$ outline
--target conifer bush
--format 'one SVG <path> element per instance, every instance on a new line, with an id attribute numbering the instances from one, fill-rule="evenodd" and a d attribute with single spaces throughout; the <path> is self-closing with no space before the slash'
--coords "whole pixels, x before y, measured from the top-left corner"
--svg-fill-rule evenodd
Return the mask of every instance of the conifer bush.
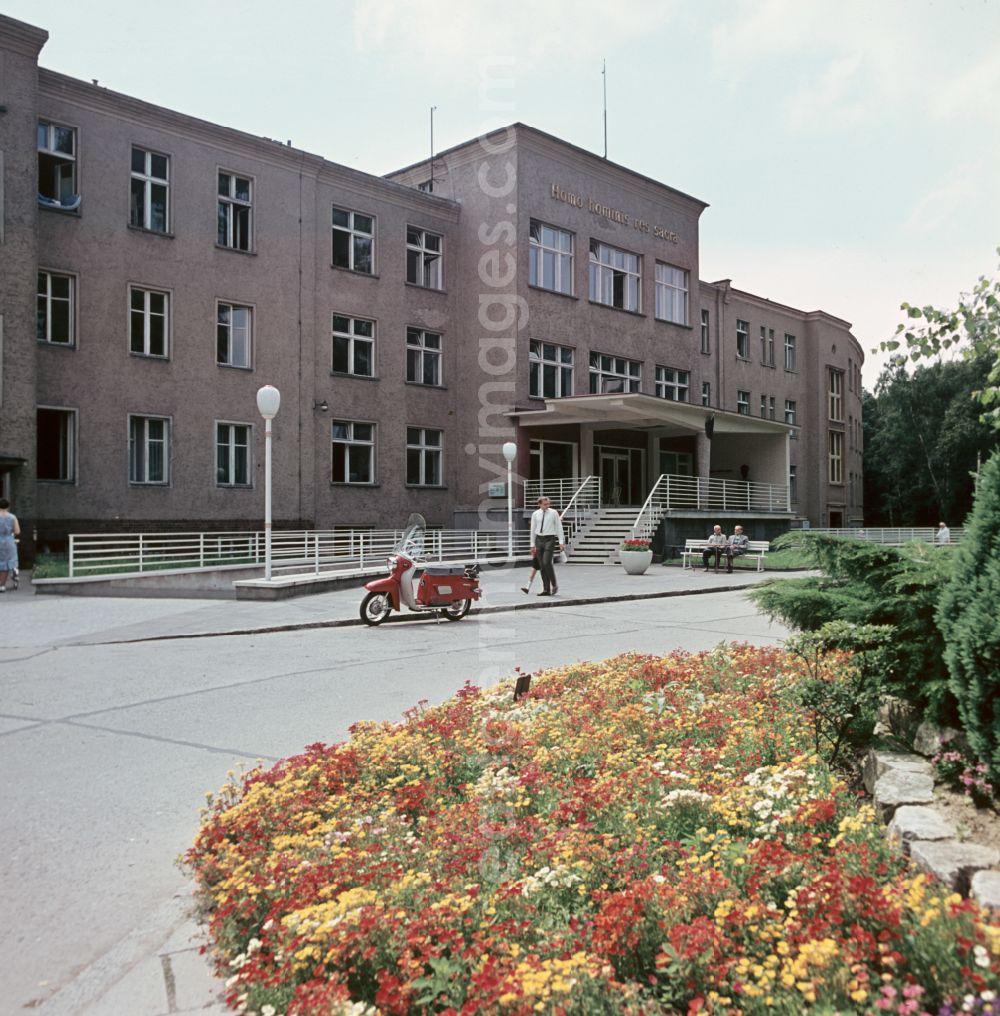
<path id="1" fill-rule="evenodd" d="M 974 754 L 987 765 L 990 777 L 995 782 L 1000 779 L 1000 455 L 994 454 L 982 470 L 972 512 L 965 523 L 963 539 L 956 549 L 953 575 L 940 597 L 937 612 L 937 623 L 945 641 L 944 656 L 948 670 L 950 688 L 956 701 L 962 727 Z"/>

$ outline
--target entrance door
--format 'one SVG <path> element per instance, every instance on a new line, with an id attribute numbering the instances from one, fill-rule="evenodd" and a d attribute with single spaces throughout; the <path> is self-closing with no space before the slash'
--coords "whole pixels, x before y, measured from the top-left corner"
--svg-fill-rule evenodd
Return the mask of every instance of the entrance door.
<path id="1" fill-rule="evenodd" d="M 607 451 L 602 450 L 599 457 L 602 503 L 613 506 L 630 503 L 631 476 L 630 463 L 630 456 L 628 452 Z"/>

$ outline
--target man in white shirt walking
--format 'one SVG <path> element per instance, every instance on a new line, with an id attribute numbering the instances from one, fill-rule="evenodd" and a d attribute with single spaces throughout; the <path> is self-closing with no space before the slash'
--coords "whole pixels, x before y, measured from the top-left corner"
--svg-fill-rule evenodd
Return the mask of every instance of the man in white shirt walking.
<path id="1" fill-rule="evenodd" d="M 563 526 L 558 512 L 551 508 L 549 498 L 543 496 L 538 499 L 538 507 L 531 517 L 530 539 L 534 558 L 542 579 L 543 589 L 538 596 L 548 596 L 558 593 L 558 585 L 553 564 L 555 553 L 564 549 L 565 541 Z"/>

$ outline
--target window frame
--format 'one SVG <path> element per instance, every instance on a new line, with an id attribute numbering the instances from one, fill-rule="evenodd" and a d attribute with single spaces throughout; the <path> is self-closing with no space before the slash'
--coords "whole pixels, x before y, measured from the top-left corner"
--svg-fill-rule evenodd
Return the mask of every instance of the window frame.
<path id="1" fill-rule="evenodd" d="M 588 390 L 589 394 L 615 394 L 641 392 L 642 368 L 642 361 L 592 351 L 588 359 Z M 622 393 L 603 391 L 606 380 L 626 382 Z M 595 378 L 598 379 L 596 392 L 594 387 Z M 627 365 L 628 370 L 617 365 Z M 638 368 L 635 372 L 631 371 L 631 367 Z M 604 361 L 609 361 L 610 366 L 606 366 Z M 598 361 L 595 365 L 595 357 Z"/>
<path id="2" fill-rule="evenodd" d="M 655 393 L 657 397 L 662 398 L 668 401 L 690 403 L 690 371 L 657 364 L 655 368 Z M 671 379 L 667 377 L 668 372 L 675 376 Z M 670 396 L 667 392 L 673 390 L 674 397 Z M 684 397 L 676 397 L 682 394 Z"/>
<path id="3" fill-rule="evenodd" d="M 828 433 L 828 482 L 832 485 L 843 485 L 844 435 L 842 431 L 831 429 Z"/>
<path id="4" fill-rule="evenodd" d="M 761 350 L 761 363 L 766 366 L 774 367 L 774 342 L 775 332 L 773 328 L 768 328 L 762 325 L 760 328 Z"/>
<path id="5" fill-rule="evenodd" d="M 588 264 L 588 290 L 590 303 L 638 314 L 642 313 L 642 256 L 591 237 Z M 607 251 L 611 256 L 620 255 L 623 260 L 631 259 L 634 263 L 634 271 L 628 266 L 615 264 L 602 260 L 601 253 Z M 623 280 L 622 291 L 622 300 L 620 304 L 615 302 L 616 281 L 619 277 Z M 610 288 L 611 300 L 602 299 L 606 288 Z M 629 300 L 630 295 L 634 298 Z"/>
<path id="6" fill-rule="evenodd" d="M 247 253 L 252 253 L 254 249 L 254 225 L 253 202 L 255 190 L 255 178 L 222 168 L 217 168 L 217 246 L 224 249 Z M 237 210 L 246 211 L 246 241 L 244 246 L 235 242 Z M 243 200 L 234 192 L 237 188 L 237 181 L 246 180 L 249 197 Z M 229 210 L 226 219 L 226 236 L 223 240 L 219 235 L 222 231 L 224 209 Z M 221 192 L 222 177 L 227 177 L 229 181 L 228 193 L 224 196 Z"/>
<path id="7" fill-rule="evenodd" d="M 218 420 L 214 421 L 215 474 L 215 488 L 234 489 L 251 489 L 254 485 L 253 452 L 254 448 L 254 424 L 239 421 Z M 245 455 L 246 480 L 242 482 L 236 479 L 236 457 L 239 444 L 234 440 L 236 427 L 246 430 Z M 226 450 L 228 479 L 220 479 L 220 453 L 224 446 Z M 220 439 L 221 428 L 227 428 L 229 432 L 225 446 Z"/>
<path id="8" fill-rule="evenodd" d="M 427 387 L 440 388 L 444 387 L 443 372 L 443 334 L 414 326 L 406 326 L 406 382 Z M 432 381 L 424 380 L 428 359 L 435 364 L 436 380 Z M 427 345 L 427 338 L 436 338 L 437 347 Z M 411 363 L 417 363 L 417 369 L 411 372 Z M 413 341 L 414 337 L 418 337 L 418 341 Z M 411 378 L 411 373 L 417 374 Z"/>
<path id="9" fill-rule="evenodd" d="M 331 208 L 331 267 L 364 275 L 375 276 L 377 218 L 373 213 L 362 212 L 334 204 Z M 347 264 L 338 264 L 335 243 L 337 233 L 346 237 L 347 245 Z M 358 266 L 359 255 L 358 246 L 359 240 L 368 240 L 368 269 Z M 358 226 L 357 216 L 370 220 L 370 230 L 366 231 Z M 345 214 L 348 220 L 346 226 L 335 221 L 338 212 Z"/>
<path id="10" fill-rule="evenodd" d="M 334 313 L 331 318 L 331 374 L 346 377 L 374 378 L 376 374 L 376 339 L 377 325 L 374 319 L 363 318 L 350 315 Z M 338 339 L 346 340 L 347 371 L 337 369 L 335 361 L 335 350 Z M 359 346 L 367 346 L 369 350 L 370 373 L 365 373 L 355 370 Z M 367 336 L 355 333 L 355 328 L 360 322 L 371 326 L 371 334 Z M 338 319 L 348 322 L 347 330 L 341 330 L 337 328 Z"/>
<path id="11" fill-rule="evenodd" d="M 737 394 L 736 403 L 737 407 L 736 411 L 738 415 L 750 416 L 750 406 L 751 392 L 748 390 L 743 390 L 737 389 Z"/>
<path id="12" fill-rule="evenodd" d="M 61 348 L 76 348 L 77 344 L 76 300 L 77 276 L 70 273 L 39 267 L 37 271 L 36 292 L 36 324 L 35 329 L 36 341 L 45 345 Z M 52 291 L 53 278 L 66 280 L 68 293 L 65 299 L 66 305 L 66 320 L 68 337 L 66 342 L 52 339 L 53 310 L 53 301 L 62 301 L 63 297 L 53 296 Z M 42 301 L 44 301 L 45 336 L 39 336 L 40 313 Z M 45 294 L 40 291 L 42 276 L 46 279 Z"/>
<path id="13" fill-rule="evenodd" d="M 129 325 L 128 329 L 129 351 L 131 356 L 150 359 L 169 360 L 171 349 L 171 321 L 170 292 L 136 283 L 128 283 L 128 309 Z M 161 296 L 163 300 L 163 353 L 150 352 L 153 312 L 150 308 L 151 296 Z M 133 296 L 139 293 L 143 294 L 143 308 L 138 312 L 142 314 L 143 330 L 143 346 L 141 350 L 134 347 L 134 327 L 137 310 L 133 304 Z"/>
<path id="14" fill-rule="evenodd" d="M 657 260 L 654 265 L 654 315 L 657 320 L 683 326 L 689 326 L 690 282 L 690 271 L 679 266 Z M 670 316 L 667 310 L 674 310 L 678 298 L 681 304 L 680 308 L 681 318 Z M 683 285 L 661 276 L 670 273 L 675 273 L 682 277 Z"/>
<path id="15" fill-rule="evenodd" d="M 331 466 L 331 484 L 339 486 L 374 486 L 376 482 L 376 465 L 378 424 L 373 421 L 364 421 L 340 419 L 330 420 Z M 351 459 L 350 450 L 356 448 L 369 448 L 368 469 L 368 480 L 350 480 L 350 471 Z M 342 479 L 335 478 L 335 471 L 334 453 L 337 446 L 345 448 L 343 464 L 346 478 Z M 371 437 L 367 440 L 354 437 L 354 429 L 357 426 L 371 427 Z M 343 439 L 334 436 L 334 429 L 338 426 L 345 426 L 349 432 L 349 436 Z"/>
<path id="16" fill-rule="evenodd" d="M 828 367 L 828 420 L 835 422 L 844 423 L 844 371 L 833 367 Z"/>
<path id="17" fill-rule="evenodd" d="M 711 407 L 711 381 L 702 381 L 701 386 L 701 405 L 705 407 Z"/>
<path id="18" fill-rule="evenodd" d="M 77 447 L 78 423 L 78 408 L 44 405 L 37 405 L 35 427 L 36 449 L 36 483 L 56 483 L 75 486 L 78 480 L 77 471 L 78 460 Z M 38 473 L 43 457 L 38 450 L 43 446 L 39 436 L 39 413 L 48 413 L 59 414 L 68 425 L 66 434 L 60 434 L 60 447 L 58 455 L 60 462 L 60 471 L 68 475 L 42 477 Z M 63 441 L 65 437 L 65 454 L 63 454 Z"/>
<path id="19" fill-rule="evenodd" d="M 738 359 L 749 360 L 749 335 L 750 325 L 748 321 L 736 318 L 736 353 Z"/>
<path id="20" fill-rule="evenodd" d="M 171 481 L 171 442 L 172 420 L 170 416 L 159 416 L 140 413 L 128 413 L 128 473 L 130 486 L 147 486 L 168 487 Z M 163 424 L 163 437 L 154 440 L 162 442 L 162 479 L 151 479 L 149 474 L 150 444 L 152 440 L 149 436 L 149 424 L 154 422 Z M 137 477 L 133 467 L 137 464 L 135 456 L 135 445 L 136 439 L 133 433 L 134 424 L 141 421 L 143 425 L 142 441 L 143 445 L 143 477 Z"/>
<path id="21" fill-rule="evenodd" d="M 406 450 L 405 485 L 409 487 L 422 487 L 439 488 L 444 486 L 443 475 L 444 429 L 406 425 Z M 417 453 L 417 461 L 416 480 L 411 475 L 411 452 Z M 434 481 L 428 479 L 428 463 L 436 463 L 437 476 Z M 440 441 L 436 445 L 427 443 L 427 434 L 437 434 Z"/>
<path id="22" fill-rule="evenodd" d="M 225 300 L 216 299 L 215 356 L 216 366 L 240 370 L 253 370 L 254 352 L 254 306 L 247 304 L 236 303 Z M 246 363 L 234 363 L 232 358 L 233 340 L 233 323 L 225 324 L 219 319 L 223 307 L 229 309 L 231 315 L 234 310 L 242 310 L 247 312 L 246 340 Z M 219 350 L 220 331 L 223 327 L 227 328 L 227 354 L 230 359 L 224 360 L 220 359 Z"/>
<path id="23" fill-rule="evenodd" d="M 575 348 L 539 339 L 529 339 L 529 397 L 538 399 L 571 397 L 574 393 L 575 373 Z M 554 387 L 553 394 L 546 394 L 546 368 L 550 368 Z M 545 356 L 547 349 L 558 353 L 559 359 L 552 359 Z M 563 353 L 569 353 L 568 361 L 562 358 Z"/>
<path id="24" fill-rule="evenodd" d="M 534 218 L 529 219 L 529 285 L 551 292 L 568 296 L 575 296 L 575 233 Z M 556 241 L 564 237 L 569 242 L 568 250 L 558 246 L 550 246 L 544 242 L 544 230 L 551 230 Z M 546 263 L 545 254 L 552 255 L 552 264 L 553 284 L 547 284 L 545 268 Z M 537 226 L 539 239 L 535 240 L 534 231 Z"/>
<path id="25" fill-rule="evenodd" d="M 700 317 L 700 352 L 704 354 L 711 354 L 710 333 L 710 313 L 708 309 L 702 307 Z"/>
<path id="26" fill-rule="evenodd" d="M 797 348 L 796 336 L 789 333 L 784 333 L 784 370 L 796 372 Z"/>
<path id="27" fill-rule="evenodd" d="M 443 291 L 444 287 L 443 271 L 444 235 L 420 227 L 406 225 L 406 280 L 408 284 L 435 291 Z M 432 237 L 437 239 L 438 245 L 437 249 L 427 246 L 427 240 Z M 411 234 L 416 235 L 419 239 L 411 241 Z M 416 266 L 417 270 L 411 273 L 411 265 Z"/>
<path id="28" fill-rule="evenodd" d="M 784 422 L 791 426 L 797 426 L 797 400 L 784 399 Z"/>
<path id="29" fill-rule="evenodd" d="M 78 128 L 37 116 L 36 137 L 37 161 L 37 183 L 42 184 L 42 156 L 46 156 L 54 163 L 51 167 L 53 178 L 46 188 L 38 187 L 38 195 L 44 199 L 40 206 L 76 212 L 77 208 L 64 205 L 64 200 L 75 198 L 80 194 L 78 175 L 79 158 L 78 153 Z M 72 151 L 68 153 L 57 148 L 54 140 L 56 131 L 67 131 L 72 141 Z M 60 171 L 65 166 L 69 167 L 69 187 Z M 41 144 L 40 133 L 45 129 L 45 144 Z"/>
<path id="30" fill-rule="evenodd" d="M 134 143 L 130 143 L 130 162 L 129 223 L 130 227 L 161 235 L 169 235 L 171 231 L 171 158 L 168 154 Z M 163 229 L 154 225 L 152 193 L 154 187 L 161 187 L 163 191 Z M 137 210 L 133 202 L 135 180 L 143 183 L 142 222 L 137 221 Z M 161 177 L 153 175 L 152 164 L 154 158 L 164 158 L 166 176 Z M 133 169 L 135 152 L 142 152 L 144 159 L 144 171 Z"/>

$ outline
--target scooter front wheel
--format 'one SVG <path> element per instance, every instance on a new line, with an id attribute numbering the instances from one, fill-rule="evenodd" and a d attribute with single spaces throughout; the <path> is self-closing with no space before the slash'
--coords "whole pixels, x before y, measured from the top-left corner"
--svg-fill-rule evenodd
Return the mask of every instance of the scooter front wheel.
<path id="1" fill-rule="evenodd" d="M 465 599 L 454 602 L 440 612 L 442 616 L 451 621 L 458 621 L 465 617 L 471 608 L 472 603 L 472 599 Z"/>
<path id="2" fill-rule="evenodd" d="M 369 592 L 362 601 L 360 608 L 360 616 L 363 622 L 371 626 L 379 625 L 388 617 L 391 611 L 391 604 L 388 595 L 383 592 Z"/>

